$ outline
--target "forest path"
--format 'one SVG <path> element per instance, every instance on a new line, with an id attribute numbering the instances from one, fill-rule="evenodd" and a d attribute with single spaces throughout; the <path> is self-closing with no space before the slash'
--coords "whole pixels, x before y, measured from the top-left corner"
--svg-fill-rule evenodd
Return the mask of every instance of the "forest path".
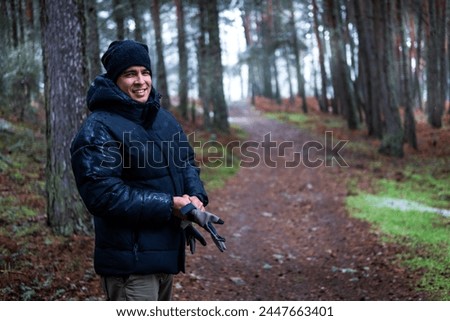
<path id="1" fill-rule="evenodd" d="M 294 151 L 299 156 L 303 146 L 309 146 L 314 140 L 310 135 L 291 125 L 268 119 L 244 103 L 236 103 L 230 109 L 231 120 L 249 133 L 245 166 L 221 189 L 210 192 L 209 210 L 224 219 L 225 224 L 217 227 L 218 233 L 226 237 L 227 250 L 221 254 L 207 235 L 208 247 L 198 245 L 195 255 L 188 254 L 186 273 L 176 276 L 174 295 L 175 300 L 341 300 L 417 300 L 426 299 L 425 295 L 416 291 L 413 283 L 415 276 L 395 262 L 397 254 L 401 253 L 401 247 L 381 242 L 378 235 L 365 222 L 349 217 L 345 210 L 346 179 L 351 176 L 351 163 L 348 167 L 317 165 L 317 161 L 325 159 L 323 154 L 309 154 L 310 167 L 307 160 L 293 166 L 289 162 L 295 160 Z M 269 147 L 261 148 L 263 140 L 273 145 L 269 156 Z"/>

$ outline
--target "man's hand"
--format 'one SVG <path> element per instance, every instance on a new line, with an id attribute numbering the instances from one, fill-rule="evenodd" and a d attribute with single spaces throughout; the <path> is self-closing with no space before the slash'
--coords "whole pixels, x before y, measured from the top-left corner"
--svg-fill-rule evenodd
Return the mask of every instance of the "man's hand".
<path id="1" fill-rule="evenodd" d="M 184 195 L 182 196 L 177 196 L 173 197 L 173 213 L 174 215 L 182 220 L 186 220 L 186 216 L 181 213 L 181 209 L 186 206 L 190 204 L 191 204 L 191 202 L 188 195 Z"/>
<path id="2" fill-rule="evenodd" d="M 202 211 L 206 210 L 205 209 L 204 205 L 197 196 L 189 196 L 188 195 L 189 199 L 196 208 Z"/>
<path id="3" fill-rule="evenodd" d="M 206 211 L 202 211 L 198 209 L 191 203 L 190 203 L 180 209 L 181 214 L 186 217 L 188 221 L 194 222 L 198 224 L 207 231 L 209 232 L 214 242 L 220 251 L 222 252 L 226 249 L 225 242 L 225 238 L 224 238 L 218 234 L 213 224 L 224 224 L 224 221 L 217 216 L 211 213 Z"/>

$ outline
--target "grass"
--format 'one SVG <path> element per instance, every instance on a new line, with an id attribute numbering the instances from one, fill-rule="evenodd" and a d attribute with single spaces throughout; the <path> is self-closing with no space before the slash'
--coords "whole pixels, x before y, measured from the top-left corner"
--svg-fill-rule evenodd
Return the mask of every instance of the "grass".
<path id="1" fill-rule="evenodd" d="M 417 169 L 406 168 L 407 175 L 405 180 L 400 182 L 384 179 L 378 181 L 376 194 L 361 193 L 347 198 L 347 207 L 351 215 L 371 222 L 373 226 L 381 231 L 388 240 L 406 245 L 410 249 L 410 253 L 404 254 L 401 258 L 403 263 L 414 269 L 420 269 L 424 272 L 419 287 L 431 294 L 434 300 L 450 300 L 450 247 L 450 219 L 437 213 L 414 207 L 404 208 L 381 206 L 384 200 L 389 199 L 405 200 L 423 205 L 428 207 L 449 209 L 449 196 L 448 187 L 450 182 L 447 176 L 430 176 L 431 167 L 423 167 L 420 174 Z"/>
<path id="2" fill-rule="evenodd" d="M 314 126 L 313 121 L 311 116 L 307 114 L 294 113 L 280 112 L 272 112 L 264 114 L 268 117 L 268 118 L 273 119 L 280 121 L 284 121 L 289 122 L 304 129 L 310 129 Z"/>
<path id="3" fill-rule="evenodd" d="M 210 137 L 206 138 L 200 138 L 200 143 L 195 147 L 195 151 L 201 170 L 201 178 L 204 182 L 207 191 L 209 191 L 223 187 L 227 179 L 228 179 L 237 173 L 239 169 L 240 157 L 239 153 L 233 147 L 233 143 L 221 142 Z M 232 128 L 233 134 L 235 139 L 232 142 L 245 139 L 246 133 L 238 128 Z"/>

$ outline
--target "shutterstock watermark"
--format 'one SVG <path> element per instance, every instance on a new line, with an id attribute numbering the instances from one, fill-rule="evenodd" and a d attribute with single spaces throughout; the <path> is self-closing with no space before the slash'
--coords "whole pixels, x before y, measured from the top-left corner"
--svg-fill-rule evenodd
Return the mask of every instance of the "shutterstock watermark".
<path id="1" fill-rule="evenodd" d="M 237 166 L 245 168 L 252 168 L 262 165 L 272 168 L 282 167 L 291 168 L 302 166 L 312 168 L 337 166 L 342 167 L 349 167 L 341 153 L 349 140 L 335 140 L 332 131 L 327 131 L 324 135 L 323 143 L 315 140 L 304 142 L 301 146 L 293 141 L 283 141 L 279 142 L 273 139 L 270 132 L 266 133 L 260 140 L 232 141 L 225 144 L 215 140 L 211 140 L 204 142 L 197 140 L 194 133 L 188 135 L 188 141 L 181 139 L 179 133 L 170 141 L 157 142 L 153 141 L 144 142 L 132 139 L 131 133 L 124 133 L 122 142 L 112 141 L 105 143 L 102 148 L 105 158 L 100 166 L 111 168 L 121 166 L 125 168 L 135 167 L 140 168 L 150 167 L 161 168 L 169 166 L 185 167 L 191 164 L 186 160 L 193 146 L 198 156 L 196 161 L 203 167 L 211 168 L 226 167 L 230 168 Z"/>
<path id="2" fill-rule="evenodd" d="M 239 167 L 251 168 L 263 165 L 272 168 L 281 167 L 290 168 L 294 168 L 302 165 L 311 168 L 316 168 L 322 166 L 330 167 L 336 165 L 342 167 L 349 167 L 341 153 L 348 141 L 343 139 L 335 142 L 332 131 L 325 132 L 324 143 L 317 141 L 306 141 L 299 148 L 298 143 L 291 141 L 284 141 L 278 142 L 272 139 L 272 135 L 270 132 L 265 134 L 260 141 L 232 141 L 224 145 L 217 141 L 210 141 L 203 143 L 193 140 L 193 146 L 202 151 L 202 156 L 203 166 L 210 167 L 232 167 L 238 156 Z M 220 153 L 225 150 L 227 153 Z"/>

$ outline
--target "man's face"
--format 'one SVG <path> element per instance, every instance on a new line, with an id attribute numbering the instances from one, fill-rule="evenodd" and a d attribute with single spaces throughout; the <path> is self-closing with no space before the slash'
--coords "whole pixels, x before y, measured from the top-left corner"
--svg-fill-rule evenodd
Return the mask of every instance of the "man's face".
<path id="1" fill-rule="evenodd" d="M 119 88 L 128 95 L 134 100 L 141 103 L 145 103 L 148 99 L 151 91 L 152 81 L 149 70 L 142 66 L 131 66 L 122 73 L 117 79 L 116 83 Z"/>

